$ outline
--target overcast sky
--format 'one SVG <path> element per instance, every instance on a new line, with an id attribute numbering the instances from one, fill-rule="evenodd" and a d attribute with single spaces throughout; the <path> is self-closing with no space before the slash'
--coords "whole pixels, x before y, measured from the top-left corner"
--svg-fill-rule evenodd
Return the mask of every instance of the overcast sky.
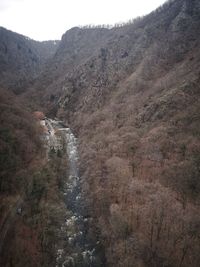
<path id="1" fill-rule="evenodd" d="M 0 26 L 2 26 L 13 31 L 20 33 L 36 40 L 60 39 L 62 35 L 66 30 L 78 25 L 95 24 L 112 24 L 125 21 L 148 13 L 155 9 L 167 0 L 0 0 Z"/>

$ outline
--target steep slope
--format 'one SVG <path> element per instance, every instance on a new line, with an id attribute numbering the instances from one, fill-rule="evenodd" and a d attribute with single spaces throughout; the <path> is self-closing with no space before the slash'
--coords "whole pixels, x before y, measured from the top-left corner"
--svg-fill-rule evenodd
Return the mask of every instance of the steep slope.
<path id="1" fill-rule="evenodd" d="M 89 59 L 85 63 L 78 62 L 73 72 L 69 74 L 67 68 L 66 74 L 63 80 L 59 82 L 60 91 L 62 85 L 77 92 L 78 98 L 81 108 L 83 108 L 83 103 L 86 98 L 86 102 L 84 108 L 89 110 L 93 107 L 96 108 L 99 103 L 104 100 L 100 98 L 105 97 L 106 92 L 109 87 L 109 93 L 116 89 L 117 85 L 123 83 L 127 78 L 136 80 L 133 76 L 137 78 L 137 90 L 140 91 L 140 87 L 146 87 L 145 83 L 159 78 L 171 70 L 174 65 L 184 60 L 186 56 L 193 49 L 198 48 L 198 46 L 199 10 L 194 8 L 196 14 L 190 15 L 189 6 L 187 10 L 187 2 L 181 1 L 174 1 L 166 7 L 148 16 L 132 25 L 130 25 L 117 29 L 110 30 L 110 34 L 102 37 L 101 46 L 96 50 L 91 52 Z M 71 101 L 73 103 L 77 93 L 73 93 Z M 76 100 L 76 109 L 80 109 Z M 66 56 L 63 50 L 63 59 Z M 132 88 L 134 82 L 130 81 Z M 92 37 L 90 42 L 93 42 Z"/>
<path id="2" fill-rule="evenodd" d="M 18 170 L 28 167 L 27 166 L 34 157 L 39 149 L 40 143 L 38 134 L 39 129 L 37 129 L 34 119 L 21 102 L 16 99 L 15 95 L 11 93 L 1 89 L 0 92 L 0 121 L 1 125 L 0 134 L 0 178 L 1 176 L 0 185 L 0 192 L 14 192 L 20 190 L 20 186 L 19 181 L 15 181 L 15 176 Z"/>
<path id="3" fill-rule="evenodd" d="M 10 89 L 18 93 L 22 92 L 26 87 L 30 86 L 30 82 L 37 76 L 43 67 L 44 64 L 55 52 L 60 41 L 55 41 L 37 42 L 19 34 L 9 31 L 4 28 L 0 27 L 0 86 Z"/>
<path id="4" fill-rule="evenodd" d="M 59 41 L 55 41 L 37 42 L 28 38 L 0 27 L 0 84 L 4 89 L 0 88 L 0 199 L 0 266 L 10 267 L 13 266 L 19 267 L 26 266 L 55 266 L 55 249 L 53 245 L 52 238 L 55 243 L 55 233 L 57 229 L 55 225 L 59 219 L 59 209 L 62 209 L 62 203 L 60 203 L 58 187 L 59 173 L 60 167 L 54 167 L 54 163 L 59 165 L 59 160 L 55 156 L 51 163 L 47 159 L 42 140 L 41 141 L 42 133 L 41 128 L 28 107 L 28 103 L 24 101 L 17 95 L 25 91 L 39 74 L 48 60 L 52 57 L 57 48 Z M 49 220 L 52 216 L 54 223 Z"/>
<path id="5" fill-rule="evenodd" d="M 27 188 L 31 186 L 32 174 L 36 171 L 38 167 L 34 166 L 33 162 L 41 149 L 41 144 L 39 138 L 39 129 L 36 125 L 34 118 L 29 113 L 21 102 L 16 99 L 15 95 L 5 90 L 0 89 L 0 109 L 1 113 L 0 118 L 0 122 L 1 126 L 0 131 L 0 209 L 1 213 L 0 220 L 0 266 L 10 266 L 15 265 L 21 256 L 21 251 L 24 250 L 25 254 L 31 250 L 35 251 L 36 249 L 38 236 L 36 231 L 30 225 L 28 226 L 22 218 L 22 209 L 25 209 L 24 199 L 27 192 Z M 20 232 L 19 229 L 24 229 L 31 234 L 36 234 L 31 248 L 29 243 L 28 245 L 26 233 L 16 234 Z M 13 245 L 18 242 L 18 248 L 17 252 L 14 250 Z M 30 208 L 27 200 L 25 206 Z M 24 261 L 28 260 L 24 254 Z M 27 244 L 29 247 L 25 248 Z M 28 208 L 26 210 L 28 213 Z"/>
<path id="6" fill-rule="evenodd" d="M 45 109 L 51 114 L 56 114 L 70 123 L 79 137 L 80 167 L 86 195 L 90 203 L 92 217 L 96 217 L 96 223 L 100 230 L 106 253 L 108 266 L 134 266 L 157 266 L 186 267 L 199 265 L 199 231 L 200 219 L 199 212 L 200 194 L 199 171 L 200 161 L 199 157 L 200 147 L 199 137 L 200 131 L 199 108 L 200 40 L 199 36 L 200 18 L 200 5 L 198 0 L 171 0 L 154 12 L 130 25 L 109 30 L 99 29 L 73 29 L 65 34 L 58 50 L 51 62 L 54 66 L 49 67 L 37 82 L 31 96 L 40 97 Z"/>
<path id="7" fill-rule="evenodd" d="M 199 251 L 200 221 L 199 209 L 200 199 L 200 156 L 199 79 L 200 69 L 200 39 L 199 35 L 200 19 L 200 4 L 198 0 L 171 0 L 150 15 L 118 28 L 108 29 L 93 28 L 88 29 L 74 28 L 65 33 L 59 45 L 51 42 L 39 43 L 1 28 L 0 33 L 0 85 L 19 93 L 30 87 L 23 97 L 32 106 L 39 105 L 52 116 L 56 115 L 69 123 L 79 142 L 80 177 L 84 203 L 80 203 L 80 208 L 85 205 L 87 209 L 87 219 L 95 219 L 91 224 L 104 247 L 108 266 L 167 267 L 198 267 L 200 259 Z M 42 155 L 39 139 L 40 132 L 24 103 L 8 92 L 1 90 L 0 95 L 1 120 L 0 141 L 0 190 L 1 195 L 0 242 L 0 265 L 5 266 L 55 266 L 56 233 L 64 214 L 59 188 L 66 176 L 67 163 L 61 152 L 50 151 L 49 161 Z"/>
<path id="8" fill-rule="evenodd" d="M 85 29 L 83 30 L 77 27 L 75 27 L 68 31 L 62 36 L 62 40 L 54 56 L 49 60 L 48 64 L 41 74 L 30 89 L 33 89 L 27 95 L 29 99 L 29 102 L 37 103 L 41 106 L 48 109 L 48 110 L 57 108 L 56 104 L 58 101 L 60 94 L 66 88 L 65 83 L 74 83 L 73 76 L 76 71 L 78 66 L 84 65 L 92 55 L 96 53 L 107 39 L 110 38 L 110 31 L 107 29 Z"/>
<path id="9" fill-rule="evenodd" d="M 28 109 L 26 103 L 22 102 L 16 95 L 6 90 L 0 89 L 0 182 L 0 266 L 9 267 L 13 266 L 20 267 L 28 266 L 33 267 L 55 266 L 56 252 L 55 253 L 56 232 L 61 219 L 62 211 L 62 202 L 59 195 L 58 185 L 63 174 L 66 173 L 66 165 L 61 172 L 61 159 L 52 153 L 51 158 L 48 160 L 41 140 L 42 130 L 37 121 Z"/>

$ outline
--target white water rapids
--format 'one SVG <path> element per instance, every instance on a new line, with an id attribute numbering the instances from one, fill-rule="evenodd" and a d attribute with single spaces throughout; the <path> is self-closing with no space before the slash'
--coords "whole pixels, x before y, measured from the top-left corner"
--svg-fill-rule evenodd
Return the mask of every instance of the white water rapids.
<path id="1" fill-rule="evenodd" d="M 55 267 L 96 267 L 105 266 L 105 263 L 102 259 L 102 255 L 99 241 L 94 236 L 92 237 L 87 233 L 91 232 L 88 229 L 92 219 L 87 217 L 85 211 L 84 199 L 81 188 L 81 180 L 79 176 L 78 161 L 77 140 L 70 129 L 66 127 L 63 127 L 63 123 L 56 120 L 45 119 L 45 124 L 47 128 L 48 154 L 52 148 L 55 152 L 63 148 L 63 142 L 64 140 L 66 151 L 66 155 L 68 162 L 68 172 L 62 191 L 66 208 L 65 221 L 61 224 L 61 228 L 59 230 L 59 236 L 62 241 L 60 247 L 57 248 L 56 265 Z M 55 133 L 57 132 L 61 133 L 58 135 Z"/>

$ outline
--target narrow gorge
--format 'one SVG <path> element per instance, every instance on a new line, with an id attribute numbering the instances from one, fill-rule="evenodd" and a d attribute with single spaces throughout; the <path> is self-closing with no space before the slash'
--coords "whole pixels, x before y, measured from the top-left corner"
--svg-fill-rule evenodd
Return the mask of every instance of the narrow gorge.
<path id="1" fill-rule="evenodd" d="M 58 229 L 58 235 L 57 244 L 54 245 L 57 248 L 56 267 L 68 267 L 72 266 L 95 267 L 105 266 L 105 257 L 100 241 L 92 230 L 94 222 L 92 217 L 88 217 L 87 204 L 87 197 L 84 193 L 82 187 L 82 183 L 78 168 L 79 164 L 78 149 L 78 144 L 76 139 L 69 127 L 64 127 L 64 123 L 61 121 L 46 118 L 40 122 L 43 127 L 46 127 L 47 131 L 45 135 L 46 147 L 48 153 L 61 153 L 60 151 L 64 152 L 63 156 L 67 158 L 66 174 L 61 191 L 66 208 L 65 213 L 65 220 L 61 225 L 60 229 Z"/>
<path id="2" fill-rule="evenodd" d="M 83 26 L 70 28 L 63 34 L 61 40 L 39 42 L 22 35 L 0 27 L 0 266 L 5 267 L 199 267 L 200 259 L 200 73 L 200 0 L 167 0 L 165 3 L 147 15 L 112 26 Z M 101 7 L 108 8 L 101 3 Z"/>

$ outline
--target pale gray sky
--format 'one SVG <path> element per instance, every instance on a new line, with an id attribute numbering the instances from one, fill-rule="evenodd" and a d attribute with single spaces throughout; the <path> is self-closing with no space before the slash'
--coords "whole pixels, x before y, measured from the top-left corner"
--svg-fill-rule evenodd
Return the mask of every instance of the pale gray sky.
<path id="1" fill-rule="evenodd" d="M 11 30 L 27 36 L 36 40 L 60 39 L 62 34 L 67 30 L 75 26 L 90 24 L 113 24 L 117 22 L 122 22 L 148 13 L 155 9 L 167 0 L 0 0 L 0 25 Z"/>

